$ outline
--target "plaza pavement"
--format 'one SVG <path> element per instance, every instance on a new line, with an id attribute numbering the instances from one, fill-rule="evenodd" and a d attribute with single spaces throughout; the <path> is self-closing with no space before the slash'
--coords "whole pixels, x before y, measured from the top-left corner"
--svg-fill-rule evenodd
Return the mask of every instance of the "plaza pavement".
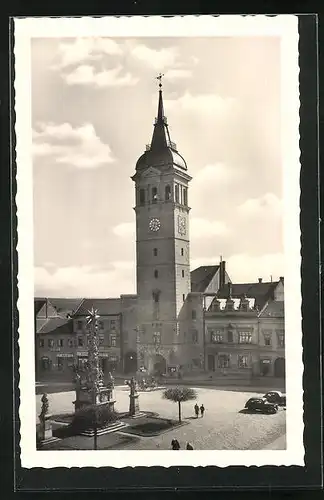
<path id="1" fill-rule="evenodd" d="M 282 409 L 275 415 L 252 414 L 240 413 L 247 399 L 255 395 L 250 392 L 243 392 L 205 388 L 195 388 L 198 395 L 197 401 L 199 405 L 204 404 L 206 409 L 204 417 L 194 418 L 193 407 L 196 401 L 182 402 L 182 419 L 189 424 L 157 436 L 140 438 L 137 442 L 126 445 L 125 449 L 170 449 L 171 439 L 178 439 L 183 449 L 188 441 L 197 449 L 213 450 L 276 449 L 285 449 L 286 412 Z M 162 399 L 162 389 L 150 392 L 139 392 L 140 410 L 155 412 L 162 417 L 176 419 L 178 418 L 178 404 Z M 73 412 L 74 408 L 72 403 L 75 398 L 75 391 L 49 394 L 50 412 L 54 414 L 69 412 Z M 116 410 L 123 412 L 128 410 L 129 400 L 129 388 L 125 386 L 120 386 L 115 389 Z M 37 416 L 40 412 L 41 403 L 40 401 L 41 395 L 36 395 L 36 402 Z"/>

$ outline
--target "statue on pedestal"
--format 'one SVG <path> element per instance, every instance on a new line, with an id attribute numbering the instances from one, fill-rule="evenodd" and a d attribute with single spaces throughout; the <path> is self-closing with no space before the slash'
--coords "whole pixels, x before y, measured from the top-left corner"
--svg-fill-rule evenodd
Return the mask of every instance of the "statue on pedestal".
<path id="1" fill-rule="evenodd" d="M 139 399 L 138 401 L 139 396 L 136 389 L 137 387 L 136 381 L 133 376 L 130 381 L 127 382 L 130 388 L 130 393 L 129 398 L 130 396 L 129 412 L 129 416 L 133 416 L 139 413 L 140 409 L 139 408 Z"/>

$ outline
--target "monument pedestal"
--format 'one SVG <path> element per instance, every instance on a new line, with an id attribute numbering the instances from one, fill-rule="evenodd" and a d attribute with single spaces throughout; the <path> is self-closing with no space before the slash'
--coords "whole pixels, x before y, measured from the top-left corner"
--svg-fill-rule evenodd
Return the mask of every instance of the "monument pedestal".
<path id="1" fill-rule="evenodd" d="M 113 390 L 108 388 L 104 386 L 100 387 L 98 392 L 95 397 L 95 401 L 93 394 L 87 386 L 81 386 L 76 392 L 76 399 L 73 403 L 75 407 L 75 411 L 79 410 L 90 405 L 107 406 L 109 407 L 110 411 L 114 412 L 114 407 L 115 401 L 113 397 Z"/>
<path id="2" fill-rule="evenodd" d="M 139 403 L 139 396 L 138 394 L 134 394 L 134 395 L 131 394 L 129 395 L 130 399 L 129 410 L 129 414 L 130 416 L 134 416 L 138 414 L 140 412 Z"/>

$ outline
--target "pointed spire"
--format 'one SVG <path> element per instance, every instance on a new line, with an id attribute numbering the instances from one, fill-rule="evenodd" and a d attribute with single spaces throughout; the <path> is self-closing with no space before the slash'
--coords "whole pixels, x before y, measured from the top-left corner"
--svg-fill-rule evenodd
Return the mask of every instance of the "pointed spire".
<path id="1" fill-rule="evenodd" d="M 169 147 L 171 142 L 170 139 L 166 117 L 164 115 L 164 111 L 162 91 L 162 77 L 165 76 L 161 73 L 155 78 L 159 80 L 159 91 L 158 110 L 157 117 L 155 121 L 154 129 L 151 144 L 151 151 L 159 151 L 162 149 Z"/>

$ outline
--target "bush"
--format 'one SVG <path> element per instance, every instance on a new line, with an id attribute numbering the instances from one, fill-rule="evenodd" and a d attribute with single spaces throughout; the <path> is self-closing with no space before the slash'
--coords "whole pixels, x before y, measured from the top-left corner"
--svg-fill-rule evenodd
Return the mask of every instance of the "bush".
<path id="1" fill-rule="evenodd" d="M 83 432 L 88 429 L 93 429 L 96 424 L 98 429 L 106 426 L 107 424 L 115 422 L 118 418 L 118 415 L 114 412 L 110 410 L 109 406 L 100 406 L 92 405 L 81 409 L 76 412 L 70 425 L 73 431 L 77 433 Z"/>

